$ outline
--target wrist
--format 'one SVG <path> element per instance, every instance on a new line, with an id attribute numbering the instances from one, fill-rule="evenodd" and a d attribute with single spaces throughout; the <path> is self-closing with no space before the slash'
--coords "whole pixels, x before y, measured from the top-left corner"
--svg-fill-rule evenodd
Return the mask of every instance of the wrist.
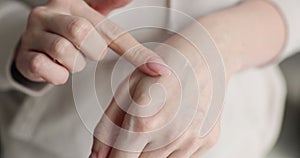
<path id="1" fill-rule="evenodd" d="M 204 17 L 200 19 L 199 20 L 199 21 L 208 32 L 213 40 L 214 40 L 216 46 L 219 50 L 219 52 L 223 60 L 227 77 L 230 77 L 236 73 L 242 70 L 245 66 L 243 60 L 244 57 L 239 53 L 243 49 L 239 47 L 240 45 L 236 43 L 236 44 L 233 48 L 232 45 L 233 41 L 232 34 L 227 30 L 226 25 L 221 23 L 221 20 L 217 17 Z"/>

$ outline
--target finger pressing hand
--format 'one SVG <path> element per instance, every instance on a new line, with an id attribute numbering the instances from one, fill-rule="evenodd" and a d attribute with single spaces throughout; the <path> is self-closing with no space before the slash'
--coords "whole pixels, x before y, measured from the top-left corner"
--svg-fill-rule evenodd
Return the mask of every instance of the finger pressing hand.
<path id="1" fill-rule="evenodd" d="M 80 17 L 84 18 L 91 22 L 97 31 L 105 40 L 109 47 L 121 56 L 122 56 L 134 65 L 140 67 L 142 71 L 149 75 L 155 76 L 160 75 L 169 75 L 171 72 L 166 66 L 165 62 L 155 53 L 141 44 L 130 34 L 114 23 L 107 19 L 102 15 L 88 6 L 83 9 L 81 8 L 74 8 L 74 15 Z M 84 43 L 89 44 L 89 41 Z"/>

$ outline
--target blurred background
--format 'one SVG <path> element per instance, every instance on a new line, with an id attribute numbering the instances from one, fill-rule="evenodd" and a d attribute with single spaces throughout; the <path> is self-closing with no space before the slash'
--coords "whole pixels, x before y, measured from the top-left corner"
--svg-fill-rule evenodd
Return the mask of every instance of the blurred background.
<path id="1" fill-rule="evenodd" d="M 286 79 L 287 83 L 288 92 L 286 104 L 286 108 L 283 122 L 282 129 L 279 139 L 276 145 L 273 149 L 268 156 L 268 158 L 300 158 L 300 53 L 293 57 L 286 60 L 280 64 L 280 68 L 281 68 Z"/>

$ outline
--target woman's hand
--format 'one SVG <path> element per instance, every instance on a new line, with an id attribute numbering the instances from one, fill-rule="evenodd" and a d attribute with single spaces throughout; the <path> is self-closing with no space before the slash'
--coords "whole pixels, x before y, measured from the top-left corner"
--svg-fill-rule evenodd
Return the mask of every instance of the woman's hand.
<path id="1" fill-rule="evenodd" d="M 133 99 L 137 104 L 130 104 L 124 97 L 124 86 L 121 86 L 117 92 L 115 98 L 111 103 L 95 130 L 94 134 L 95 138 L 90 158 L 140 157 L 145 158 L 155 157 L 159 158 L 170 157 L 178 158 L 185 157 L 198 157 L 216 142 L 219 134 L 219 122 L 214 128 L 206 137 L 199 138 L 199 129 L 203 120 L 203 115 L 209 107 L 209 98 L 212 88 L 211 82 L 209 79 L 209 73 L 205 72 L 201 63 L 201 59 L 194 57 L 195 51 L 191 45 L 186 41 L 178 36 L 174 36 L 166 42 L 181 52 L 193 62 L 191 64 L 195 66 L 200 89 L 202 93 L 196 93 L 192 90 L 187 96 L 192 99 L 200 97 L 200 103 L 196 104 L 186 101 L 179 106 L 178 101 L 180 88 L 189 87 L 188 89 L 192 88 L 187 81 L 182 82 L 180 87 L 176 81 L 174 74 L 157 78 L 148 77 L 138 73 L 134 73 L 129 82 L 130 92 Z M 284 22 L 279 12 L 269 1 L 246 1 L 236 6 L 213 13 L 204 17 L 199 18 L 199 22 L 204 26 L 214 39 L 220 51 L 224 61 L 227 82 L 230 80 L 231 76 L 240 71 L 253 67 L 261 66 L 270 62 L 280 53 L 285 41 L 285 27 Z M 166 124 L 172 120 L 173 116 L 177 116 L 181 113 L 176 114 L 177 109 L 181 107 L 190 107 L 195 110 L 195 107 L 199 107 L 192 122 L 184 132 L 176 140 L 161 148 L 149 151 L 154 146 L 161 143 L 169 141 L 173 134 L 177 132 L 182 122 L 180 121 L 158 135 L 147 135 L 145 133 L 164 128 Z M 131 109 L 139 104 L 144 105 L 153 101 L 148 92 L 154 82 L 164 86 L 166 100 L 162 102 L 160 98 L 158 103 L 163 103 L 163 107 L 155 115 L 146 117 L 139 117 L 131 114 L 132 110 L 136 113 L 143 112 L 138 110 L 136 111 Z M 197 37 L 198 35 L 191 25 L 184 30 Z M 132 132 L 145 132 L 141 134 L 131 134 L 119 129 L 125 129 Z M 186 115 L 180 119 L 184 120 L 190 115 Z M 122 97 L 124 102 L 115 100 Z M 114 123 L 121 128 L 116 128 L 110 121 Z M 173 60 L 171 55 L 166 61 Z M 188 76 L 182 71 L 182 76 Z M 158 91 L 150 94 L 160 94 Z M 178 64 L 180 68 L 185 64 Z M 147 137 L 142 137 L 144 133 Z M 125 109 L 122 103 L 125 103 Z"/>
<path id="2" fill-rule="evenodd" d="M 135 89 L 133 93 L 133 100 L 139 104 L 147 104 L 151 100 L 148 91 L 152 84 L 160 83 L 165 87 L 168 98 L 162 108 L 155 115 L 148 117 L 139 117 L 131 115 L 125 112 L 118 106 L 120 103 L 114 99 L 106 111 L 106 116 L 102 118 L 95 131 L 94 136 L 94 142 L 92 152 L 90 158 L 162 158 L 170 157 L 173 158 L 198 158 L 213 146 L 218 140 L 220 129 L 219 122 L 207 136 L 201 138 L 200 129 L 207 106 L 209 98 L 208 96 L 198 94 L 190 92 L 190 97 L 200 97 L 201 103 L 198 105 L 186 102 L 181 105 L 179 103 L 179 99 L 180 97 L 178 93 L 180 90 L 176 81 L 171 79 L 173 75 L 168 77 L 154 78 L 146 76 L 139 77 L 133 76 L 141 79 L 133 79 L 136 84 L 132 83 L 132 88 Z M 173 122 L 171 127 L 165 127 L 171 122 L 174 117 L 180 117 L 175 120 L 184 120 L 188 118 L 188 115 L 194 116 L 192 121 L 186 127 L 183 121 Z M 179 106 L 184 106 L 195 110 L 195 113 L 190 113 L 186 112 L 185 115 L 176 116 L 178 111 Z M 110 124 L 110 120 L 123 129 L 130 131 L 124 134 Z M 147 132 L 159 130 L 165 128 L 164 130 L 156 133 L 147 135 Z M 142 134 L 135 134 L 131 135 L 129 132 L 139 132 Z M 130 104 L 129 109 L 136 105 Z M 196 110 L 195 105 L 200 109 Z M 123 96 L 115 96 L 117 98 Z M 125 88 L 121 86 L 120 89 Z M 151 94 L 157 93 L 156 91 Z M 100 141 L 105 141 L 104 143 Z"/>
<path id="3" fill-rule="evenodd" d="M 23 76 L 33 81 L 42 82 L 48 82 L 54 84 L 64 84 L 68 78 L 70 72 L 77 72 L 82 70 L 86 64 L 86 58 L 91 60 L 98 61 L 103 59 L 107 51 L 108 46 L 121 56 L 127 51 L 125 58 L 135 65 L 140 66 L 141 70 L 147 74 L 155 76 L 166 73 L 169 73 L 167 69 L 158 65 L 150 61 L 163 62 L 155 53 L 148 49 L 139 44 L 131 35 L 127 33 L 115 24 L 106 19 L 103 15 L 99 14 L 102 10 L 98 8 L 98 12 L 92 8 L 83 0 L 50 0 L 45 6 L 41 6 L 33 9 L 29 17 L 27 29 L 23 35 L 21 40 L 21 44 L 17 51 L 15 59 L 17 68 Z M 98 3 L 103 3 L 108 9 L 104 11 L 106 15 L 111 10 L 116 8 L 117 1 L 105 1 L 103 0 Z M 140 45 L 138 49 L 132 50 L 130 49 L 135 46 Z M 120 8 L 122 5 L 118 5 Z"/>
<path id="4" fill-rule="evenodd" d="M 147 76 L 138 71 L 134 72 L 130 78 L 122 83 L 116 92 L 114 98 L 96 128 L 94 134 L 94 142 L 90 158 L 150 158 L 155 157 L 159 158 L 172 157 L 176 158 L 187 157 L 198 157 L 211 148 L 216 142 L 218 138 L 220 128 L 217 122 L 210 133 L 205 136 L 201 135 L 201 127 L 209 108 L 212 89 L 212 81 L 209 75 L 210 73 L 206 66 L 202 57 L 195 48 L 186 40 L 177 35 L 165 42 L 169 45 L 176 47 L 186 57 L 184 58 L 171 50 L 163 47 L 154 50 L 160 54 L 166 53 L 164 59 L 170 67 L 174 70 L 172 74 L 168 76 L 154 77 Z"/>

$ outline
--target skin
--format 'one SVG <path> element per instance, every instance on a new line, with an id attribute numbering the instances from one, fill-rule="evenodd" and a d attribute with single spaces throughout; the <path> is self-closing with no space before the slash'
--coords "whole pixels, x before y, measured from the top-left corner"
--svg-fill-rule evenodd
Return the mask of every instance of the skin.
<path id="1" fill-rule="evenodd" d="M 17 69 L 27 78 L 32 81 L 39 82 L 46 82 L 57 85 L 63 84 L 68 80 L 69 72 L 73 73 L 81 71 L 85 67 L 87 59 L 98 61 L 103 59 L 107 51 L 107 47 L 113 49 L 117 54 L 122 55 L 133 64 L 140 67 L 140 70 L 151 76 L 156 76 L 171 73 L 167 68 L 163 66 L 163 60 L 156 54 L 150 50 L 144 47 L 139 43 L 128 33 L 121 34 L 125 32 L 117 25 L 105 19 L 105 15 L 113 9 L 124 6 L 130 1 L 118 1 L 118 4 L 111 1 L 99 1 L 106 9 L 100 8 L 92 2 L 89 3 L 97 9 L 97 11 L 90 7 L 85 1 L 79 0 L 49 0 L 48 4 L 33 9 L 28 20 L 28 26 L 21 39 L 21 43 L 16 53 L 15 61 Z M 130 49 L 137 46 L 139 48 L 135 50 Z"/>
<path id="2" fill-rule="evenodd" d="M 231 77 L 238 72 L 246 70 L 250 68 L 263 66 L 275 60 L 279 55 L 285 43 L 286 29 L 284 21 L 278 10 L 271 2 L 265 1 L 254 0 L 252 1 L 246 1 L 227 9 L 199 18 L 198 21 L 206 28 L 213 38 L 219 48 L 224 60 L 227 80 L 228 83 Z M 197 97 L 197 95 L 204 101 L 198 106 L 202 108 L 196 114 L 195 120 L 184 134 L 173 142 L 162 148 L 152 151 L 146 151 L 148 145 L 162 140 L 160 139 L 149 138 L 147 143 L 142 144 L 144 148 L 136 152 L 128 152 L 119 150 L 106 145 L 96 138 L 103 137 L 111 138 L 113 142 L 121 142 L 130 146 L 140 139 L 137 137 L 133 140 L 126 139 L 126 137 L 119 136 L 105 135 L 102 133 L 113 133 L 111 127 L 107 125 L 107 118 L 103 117 L 97 126 L 94 133 L 95 137 L 90 158 L 150 158 L 154 157 L 161 158 L 196 158 L 200 157 L 216 143 L 220 134 L 219 121 L 212 131 L 204 138 L 199 138 L 199 132 L 195 131 L 202 119 L 201 115 L 207 108 L 207 102 L 211 87 L 210 80 L 206 77 L 209 73 L 202 71 L 203 65 L 199 64 L 196 69 L 198 79 L 200 80 L 200 86 L 205 95 L 196 94 L 191 92 L 191 97 Z M 149 101 L 148 90 L 153 83 L 160 83 L 166 87 L 168 94 L 166 102 L 162 110 L 153 116 L 149 117 L 136 117 L 128 114 L 119 108 L 115 100 L 112 101 L 106 112 L 109 119 L 122 128 L 132 131 L 150 131 L 158 129 L 168 122 L 174 115 L 174 109 L 178 108 L 176 104 L 179 90 L 177 86 L 168 86 L 171 85 L 177 85 L 173 75 L 158 77 L 155 78 L 146 76 L 139 72 L 135 72 L 130 78 L 131 95 L 133 100 L 141 104 L 145 104 Z M 189 59 L 197 59 L 197 51 L 185 40 L 175 35 L 165 42 L 165 43 L 176 48 Z M 184 31 L 194 32 L 193 27 L 187 26 Z M 165 61 L 177 60 L 171 57 L 164 58 Z M 183 106 L 191 106 L 189 102 L 185 102 Z M 173 131 L 168 131 L 165 135 L 172 134 Z M 183 82 L 182 87 L 186 86 L 187 82 Z M 124 85 L 120 85 L 120 90 L 122 90 Z M 123 95 L 121 92 L 116 95 Z"/>
<path id="3" fill-rule="evenodd" d="M 106 36 L 110 34 L 110 29 L 102 30 L 97 27 L 98 23 L 104 20 L 106 15 L 112 10 L 127 5 L 131 0 L 89 0 L 90 7 L 82 0 L 50 0 L 48 4 L 34 9 L 29 17 L 27 29 L 22 37 L 21 44 L 16 54 L 16 65 L 19 71 L 30 80 L 40 82 L 48 82 L 54 84 L 64 84 L 69 76 L 69 72 L 78 72 L 84 68 L 86 58 L 93 60 L 100 60 L 105 56 L 106 48 L 110 47 L 117 53 L 121 55 L 132 47 L 140 44 L 128 34 L 113 41 Z M 230 8 L 201 17 L 198 20 L 208 31 L 214 39 L 222 54 L 226 68 L 227 76 L 227 82 L 235 74 L 241 71 L 270 63 L 278 56 L 285 42 L 285 35 L 286 29 L 282 17 L 278 11 L 270 2 L 254 0 L 244 2 Z M 219 122 L 206 137 L 200 138 L 196 129 L 202 119 L 201 111 L 205 111 L 211 88 L 207 72 L 201 71 L 204 66 L 200 64 L 197 69 L 200 86 L 206 95 L 190 93 L 192 97 L 200 96 L 203 101 L 198 107 L 203 107 L 196 116 L 189 129 L 175 141 L 160 149 L 148 152 L 142 150 L 133 153 L 117 150 L 100 142 L 97 138 L 97 134 L 105 133 L 101 131 L 107 120 L 102 118 L 95 130 L 95 137 L 92 150 L 91 158 L 114 158 L 139 157 L 143 158 L 162 157 L 178 158 L 185 157 L 198 158 L 216 143 L 220 133 Z M 148 90 L 152 84 L 158 82 L 164 85 L 169 95 L 162 110 L 152 117 L 141 118 L 128 115 L 118 107 L 114 99 L 106 111 L 107 116 L 118 126 L 133 131 L 148 131 L 160 128 L 174 116 L 174 112 L 178 107 L 176 101 L 179 91 L 177 86 L 167 86 L 176 84 L 175 77 L 166 70 L 161 59 L 159 64 L 146 64 L 139 69 L 150 75 L 167 74 L 160 77 L 150 77 L 138 71 L 130 77 L 131 94 L 136 102 L 143 104 L 149 101 Z M 177 49 L 189 59 L 196 59 L 197 51 L 185 40 L 175 35 L 165 42 Z M 153 52 L 147 49 L 142 49 L 143 53 L 134 53 L 126 58 L 135 65 L 159 58 Z M 103 47 L 98 49 L 100 53 L 92 56 L 88 45 L 81 46 L 84 40 L 90 32 L 99 32 L 94 35 Z M 129 146 L 133 143 L 118 136 L 115 141 L 122 141 Z M 150 137 L 147 145 L 159 141 Z M 187 26 L 185 31 L 195 32 L 192 27 Z M 170 57 L 163 59 L 167 61 L 177 60 Z M 106 133 L 110 133 L 111 128 L 105 128 Z M 114 30 L 118 26 L 112 25 Z M 189 106 L 187 101 L 184 105 Z M 122 90 L 122 84 L 119 89 Z M 173 132 L 168 132 L 167 135 Z"/>

